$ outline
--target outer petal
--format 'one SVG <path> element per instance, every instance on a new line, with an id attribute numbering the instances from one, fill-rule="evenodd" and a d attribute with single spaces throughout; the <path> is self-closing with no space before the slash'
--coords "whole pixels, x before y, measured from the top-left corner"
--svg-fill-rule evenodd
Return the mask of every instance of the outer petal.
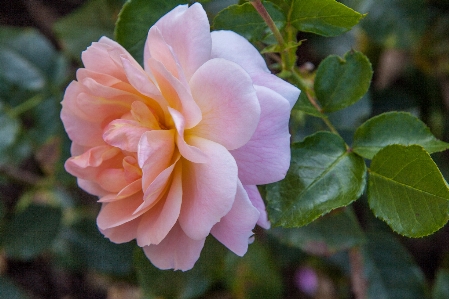
<path id="1" fill-rule="evenodd" d="M 230 212 L 219 221 L 211 230 L 211 234 L 223 244 L 239 256 L 243 256 L 247 251 L 250 238 L 253 234 L 252 230 L 255 226 L 259 218 L 259 211 L 254 207 L 240 181 L 238 183 L 237 191 L 234 203 Z"/>
<path id="2" fill-rule="evenodd" d="M 243 145 L 249 141 L 255 130 L 259 121 L 260 115 L 260 107 L 251 79 L 248 75 L 241 67 L 234 63 L 223 59 L 218 58 L 210 60 L 200 67 L 194 75 L 189 83 L 191 87 L 192 95 L 200 108 L 202 113 L 202 120 L 197 126 L 189 130 L 189 134 L 205 138 L 221 144 L 228 149 L 235 149 Z"/>
<path id="3" fill-rule="evenodd" d="M 177 223 L 163 240 L 162 242 L 157 245 L 153 245 L 142 247 L 146 255 L 155 266 L 161 269 L 172 269 L 186 271 L 192 268 L 199 257 L 205 241 L 205 238 L 198 240 L 194 240 L 188 237 L 183 231 L 178 223 Z"/>
<path id="4" fill-rule="evenodd" d="M 201 149 L 208 157 L 208 161 L 202 164 L 198 164 L 183 160 L 183 200 L 179 222 L 185 233 L 191 238 L 196 240 L 200 240 L 206 237 L 209 233 L 211 228 L 224 216 L 229 212 L 233 204 L 236 193 L 237 185 L 237 166 L 233 158 L 225 148 L 219 144 L 202 138 L 194 137 L 191 140 L 191 144 Z"/>
<path id="5" fill-rule="evenodd" d="M 137 234 L 137 228 L 140 222 L 140 219 L 135 219 L 133 220 L 116 227 L 113 227 L 109 229 L 104 229 L 104 230 L 100 228 L 99 229 L 104 236 L 108 238 L 113 242 L 119 244 L 128 242 L 136 238 Z"/>
<path id="6" fill-rule="evenodd" d="M 261 119 L 257 128 L 250 141 L 242 147 L 232 151 L 231 152 L 237 162 L 239 169 L 239 177 L 244 185 L 253 185 L 266 184 L 278 181 L 284 178 L 289 167 L 290 163 L 290 135 L 288 131 L 288 123 L 290 112 L 290 108 L 288 102 L 281 96 L 275 92 L 267 88 L 258 86 L 256 88 L 262 111 L 261 114 Z"/>
<path id="7" fill-rule="evenodd" d="M 136 214 L 132 214 L 142 202 L 143 194 L 139 192 L 129 197 L 121 200 L 107 203 L 103 203 L 99 214 L 97 218 L 97 224 L 99 228 L 103 230 L 121 225 L 139 217 L 143 213 Z"/>
<path id="8" fill-rule="evenodd" d="M 298 98 L 300 93 L 299 89 L 279 78 L 271 74 L 267 67 L 265 62 L 257 50 L 243 37 L 231 31 L 215 31 L 211 33 L 212 39 L 212 57 L 223 58 L 234 62 L 240 65 L 248 72 L 255 84 L 267 87 L 277 92 L 289 101 L 291 108 Z"/>
<path id="9" fill-rule="evenodd" d="M 170 189 L 167 194 L 165 200 L 161 200 L 152 208 L 143 215 L 138 228 L 137 239 L 138 245 L 142 247 L 154 244 L 159 244 L 167 235 L 177 221 L 180 211 L 182 199 L 182 181 L 181 183 L 182 176 L 181 163 L 178 163 L 173 172 L 173 177 Z"/>
<path id="10" fill-rule="evenodd" d="M 261 227 L 265 229 L 269 229 L 271 225 L 271 223 L 269 222 L 267 214 L 265 205 L 259 191 L 258 192 L 257 186 L 253 185 L 245 185 L 242 187 L 244 187 L 246 191 L 253 206 L 259 211 L 260 215 L 257 224 Z"/>
<path id="11" fill-rule="evenodd" d="M 166 43 L 172 48 L 175 55 L 184 71 L 185 75 L 188 81 L 195 71 L 210 58 L 211 44 L 210 27 L 206 13 L 200 4 L 195 3 L 188 8 L 185 6 L 178 6 L 161 18 L 154 26 L 158 27 Z M 147 40 L 145 47 L 152 48 L 151 40 Z M 144 59 L 146 60 L 150 51 L 145 54 Z"/>

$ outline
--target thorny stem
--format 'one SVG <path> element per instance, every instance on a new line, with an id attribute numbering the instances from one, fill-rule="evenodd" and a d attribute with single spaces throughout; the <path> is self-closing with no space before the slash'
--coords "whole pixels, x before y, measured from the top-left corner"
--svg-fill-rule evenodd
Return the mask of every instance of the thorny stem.
<path id="1" fill-rule="evenodd" d="M 349 254 L 351 273 L 351 280 L 353 293 L 356 299 L 367 299 L 367 288 L 366 279 L 364 274 L 363 261 L 363 257 L 359 247 L 353 247 L 349 250 Z"/>

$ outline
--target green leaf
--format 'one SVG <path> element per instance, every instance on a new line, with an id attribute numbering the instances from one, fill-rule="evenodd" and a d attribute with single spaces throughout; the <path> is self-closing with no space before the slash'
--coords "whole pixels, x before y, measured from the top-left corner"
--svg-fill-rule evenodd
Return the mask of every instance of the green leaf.
<path id="1" fill-rule="evenodd" d="M 440 269 L 437 273 L 436 277 L 432 291 L 432 299 L 445 299 L 449 298 L 449 270 L 447 269 Z"/>
<path id="2" fill-rule="evenodd" d="M 391 233 L 375 232 L 367 233 L 368 241 L 364 249 L 364 260 L 365 274 L 368 282 L 368 299 L 426 299 L 426 285 L 424 276 L 418 266 L 414 263 L 413 259 L 407 251 Z"/>
<path id="3" fill-rule="evenodd" d="M 347 151 L 344 141 L 338 136 L 328 132 L 319 132 L 292 146 L 292 156 L 290 168 L 284 180 L 273 184 L 267 185 L 266 190 L 267 207 L 271 222 L 276 226 L 293 227 L 302 226 L 306 224 L 336 208 L 348 205 L 362 194 L 365 185 L 366 167 L 362 158 L 356 154 Z"/>
<path id="4" fill-rule="evenodd" d="M 343 251 L 355 246 L 362 245 L 365 241 L 365 236 L 357 220 L 353 211 L 349 209 L 337 210 L 328 214 L 305 226 L 297 228 L 273 228 L 268 232 L 290 246 L 297 247 L 314 255 L 320 255 L 329 256 L 339 251 Z"/>
<path id="5" fill-rule="evenodd" d="M 256 242 L 249 246 L 248 251 L 243 257 L 239 257 L 229 251 L 226 261 L 225 274 L 226 284 L 233 294 L 233 298 L 246 298 L 250 299 L 271 298 L 282 298 L 283 290 L 282 278 L 277 264 L 271 256 L 267 248 Z"/>
<path id="6" fill-rule="evenodd" d="M 128 0 L 121 10 L 116 24 L 115 33 L 116 40 L 140 63 L 142 63 L 144 46 L 150 27 L 156 23 L 156 21 L 175 7 L 186 2 L 182 0 L 166 0 L 162 1 L 158 0 Z"/>
<path id="7" fill-rule="evenodd" d="M 339 110 L 351 105 L 361 99 L 368 90 L 373 73 L 371 64 L 366 56 L 360 52 L 354 51 L 350 51 L 345 54 L 344 58 L 334 55 L 329 56 L 321 62 L 317 70 L 314 88 L 316 93 L 316 96 L 321 105 L 323 112 L 331 112 Z"/>
<path id="8" fill-rule="evenodd" d="M 302 91 L 297 102 L 295 104 L 293 108 L 295 110 L 299 110 L 316 117 L 326 117 L 326 116 L 317 110 L 310 102 L 307 96 L 306 92 Z"/>
<path id="9" fill-rule="evenodd" d="M 64 265 L 76 269 L 83 269 L 88 268 L 107 273 L 118 275 L 124 275 L 132 272 L 132 260 L 134 243 L 117 244 L 113 243 L 102 235 L 99 231 L 95 221 L 87 218 L 83 218 L 74 223 L 73 225 L 63 230 L 59 241 L 56 247 L 59 257 L 60 262 Z"/>
<path id="10" fill-rule="evenodd" d="M 20 123 L 18 119 L 10 117 L 8 114 L 2 113 L 0 110 L 0 153 L 2 153 L 10 146 L 15 142 L 20 131 Z"/>
<path id="11" fill-rule="evenodd" d="M 9 279 L 5 277 L 0 276 L 0 299 L 27 299 L 29 298 L 24 291 L 23 291 L 17 286 Z"/>
<path id="12" fill-rule="evenodd" d="M 89 0 L 74 12 L 56 22 L 54 26 L 54 30 L 61 41 L 64 48 L 69 54 L 73 58 L 80 60 L 82 51 L 83 51 L 94 42 L 97 42 L 102 36 L 113 37 L 114 27 L 117 15 L 123 3 L 121 0 Z"/>
<path id="13" fill-rule="evenodd" d="M 388 145 L 394 144 L 409 145 L 416 144 L 422 146 L 430 153 L 442 151 L 449 148 L 449 144 L 445 142 L 441 141 L 434 137 L 430 130 L 422 121 L 408 113 L 402 112 L 387 112 L 372 118 L 367 121 L 358 128 L 354 136 L 353 147 L 354 152 L 368 159 L 372 159 L 377 152 Z"/>
<path id="14" fill-rule="evenodd" d="M 348 31 L 361 20 L 365 16 L 334 0 L 292 0 L 290 9 L 291 13 L 289 21 L 296 28 L 301 31 L 310 32 L 325 36 L 336 36 Z"/>
<path id="15" fill-rule="evenodd" d="M 7 256 L 18 259 L 29 259 L 36 256 L 51 245 L 59 230 L 60 220 L 61 222 L 62 214 L 61 209 L 47 206 L 32 204 L 23 211 L 15 215 L 11 221 L 7 223 L 4 238 L 4 246 Z"/>
<path id="16" fill-rule="evenodd" d="M 174 298 L 185 299 L 196 298 L 204 294 L 212 284 L 218 281 L 222 274 L 224 265 L 223 259 L 226 249 L 215 239 L 208 237 L 199 259 L 191 270 L 185 272 L 175 271 L 160 270 L 153 266 L 146 256 L 141 248 L 136 248 L 134 255 L 134 265 L 136 269 L 140 287 L 142 288 L 145 298 Z"/>
<path id="17" fill-rule="evenodd" d="M 449 189 L 442 175 L 428 153 L 421 146 L 415 145 L 408 146 L 398 145 L 389 145 L 377 153 L 372 160 L 369 179 L 368 194 L 369 204 L 375 215 L 385 221 L 392 229 L 400 234 L 410 237 L 421 237 L 431 234 L 445 225 L 448 220 L 449 202 Z"/>
<path id="18" fill-rule="evenodd" d="M 243 36 L 247 39 L 252 41 L 264 39 L 271 32 L 266 23 L 255 9 L 251 3 L 247 2 L 241 5 L 232 5 L 221 11 L 217 15 L 214 19 L 213 26 L 214 30 L 231 30 Z M 285 24 L 285 16 L 279 9 L 277 6 L 270 2 L 262 2 L 278 28 L 282 28 Z"/>

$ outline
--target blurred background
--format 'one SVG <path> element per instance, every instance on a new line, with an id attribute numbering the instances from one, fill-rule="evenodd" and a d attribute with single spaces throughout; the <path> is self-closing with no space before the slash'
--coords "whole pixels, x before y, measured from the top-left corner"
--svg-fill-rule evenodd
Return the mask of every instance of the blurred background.
<path id="1" fill-rule="evenodd" d="M 156 270 L 133 242 L 119 245 L 111 243 L 98 232 L 95 221 L 100 206 L 96 198 L 79 189 L 74 178 L 65 172 L 63 165 L 69 154 L 70 144 L 59 117 L 64 90 L 81 65 L 80 52 L 103 35 L 113 38 L 114 25 L 124 0 L 1 0 L 0 5 L 0 299 L 43 298 L 85 299 L 140 298 L 318 298 L 323 299 L 352 298 L 348 252 L 352 246 L 361 246 L 364 254 L 365 275 L 368 281 L 368 298 L 449 298 L 449 230 L 447 226 L 429 237 L 414 239 L 400 237 L 371 214 L 364 196 L 349 208 L 335 211 L 302 228 L 290 229 L 255 230 L 256 239 L 243 259 L 237 257 L 212 238 L 208 239 L 199 261 L 193 270 L 185 273 Z M 448 0 L 346 0 L 340 2 L 360 12 L 369 14 L 353 30 L 333 39 L 302 33 L 297 38 L 305 40 L 298 50 L 298 64 L 304 70 L 312 72 L 328 54 L 342 55 L 353 48 L 365 53 L 373 63 L 374 77 L 369 93 L 355 105 L 329 116 L 349 144 L 355 129 L 369 117 L 391 110 L 407 111 L 423 120 L 438 138 L 449 143 L 449 4 Z M 293 110 L 291 125 L 294 142 L 325 127 L 320 120 Z M 221 9 L 238 1 L 208 0 L 203 3 L 211 18 Z M 449 152 L 432 155 L 445 176 L 449 179 Z"/>

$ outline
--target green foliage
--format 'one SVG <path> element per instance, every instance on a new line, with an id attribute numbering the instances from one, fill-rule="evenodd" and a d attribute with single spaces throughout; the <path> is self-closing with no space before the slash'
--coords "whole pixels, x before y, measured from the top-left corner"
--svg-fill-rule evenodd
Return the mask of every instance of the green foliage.
<path id="1" fill-rule="evenodd" d="M 18 287 L 11 281 L 8 278 L 0 276 L 0 299 L 28 299 L 29 297 Z"/>
<path id="2" fill-rule="evenodd" d="M 142 64 L 143 58 L 143 51 L 148 32 L 151 26 L 155 24 L 158 19 L 167 13 L 177 5 L 185 4 L 186 1 L 180 0 L 166 0 L 162 1 L 156 0 L 128 0 L 125 4 L 119 14 L 115 29 L 115 38 L 138 62 Z"/>
<path id="3" fill-rule="evenodd" d="M 449 270 L 445 269 L 440 269 L 437 273 L 436 277 L 432 291 L 432 299 L 444 299 L 449 298 Z"/>
<path id="4" fill-rule="evenodd" d="M 359 52 L 354 51 L 350 51 L 345 54 L 343 59 L 335 55 L 329 56 L 321 62 L 316 73 L 315 84 L 314 85 L 316 96 L 321 106 L 323 112 L 331 112 L 339 110 L 351 105 L 361 99 L 364 94 L 368 91 L 370 84 L 373 71 L 372 70 L 371 64 L 366 56 Z"/>
<path id="5" fill-rule="evenodd" d="M 120 0 L 90 0 L 74 12 L 66 17 L 59 20 L 54 26 L 54 30 L 62 42 L 62 45 L 69 55 L 73 58 L 80 60 L 82 51 L 83 51 L 94 42 L 98 41 L 103 35 L 113 39 L 114 26 L 116 17 L 124 1 Z"/>
<path id="6" fill-rule="evenodd" d="M 268 210 L 270 219 L 274 225 L 288 227 L 302 226 L 314 220 L 320 216 L 336 208 L 348 205 L 359 197 L 364 190 L 365 182 L 366 167 L 362 158 L 354 153 L 348 151 L 343 140 L 339 136 L 325 132 L 319 132 L 306 138 L 303 142 L 292 144 L 292 156 L 290 168 L 284 180 L 280 182 L 268 185 L 266 189 L 266 198 L 268 202 Z"/>
<path id="7" fill-rule="evenodd" d="M 418 266 L 414 263 L 412 258 L 406 250 L 391 233 L 379 232 L 371 232 L 367 234 L 368 241 L 364 247 L 364 261 L 365 273 L 368 283 L 368 299 L 376 299 L 380 298 L 391 299 L 426 299 L 426 288 L 424 276 Z"/>
<path id="8" fill-rule="evenodd" d="M 13 219 L 7 225 L 2 240 L 3 246 L 8 256 L 12 258 L 28 260 L 35 257 L 52 244 L 59 230 L 59 225 L 61 221 L 62 214 L 61 209 L 42 205 L 31 204 L 23 211 L 15 214 Z"/>
<path id="9" fill-rule="evenodd" d="M 353 144 L 353 151 L 368 159 L 372 159 L 377 152 L 388 145 L 395 144 L 408 145 L 417 144 L 423 147 L 430 153 L 442 151 L 449 148 L 449 144 L 435 138 L 426 125 L 420 120 L 408 113 L 402 112 L 388 112 L 374 117 L 367 121 L 358 128 L 355 134 Z"/>
<path id="10" fill-rule="evenodd" d="M 349 30 L 361 20 L 365 16 L 334 0 L 294 0 L 286 2 L 290 2 L 291 7 L 289 8 L 290 14 L 289 22 L 300 31 L 310 32 L 325 36 L 337 36 Z"/>
<path id="11" fill-rule="evenodd" d="M 448 220 L 449 202 L 449 188 L 437 167 L 429 155 L 421 146 L 415 145 L 408 146 L 396 145 L 389 145 L 377 153 L 372 160 L 369 178 L 368 197 L 370 206 L 376 216 L 387 222 L 396 232 L 409 237 L 421 237 L 431 234 L 445 225 Z"/>
<path id="12" fill-rule="evenodd" d="M 140 248 L 135 250 L 134 257 L 134 265 L 136 269 L 139 281 L 144 293 L 145 298 L 173 298 L 186 299 L 195 298 L 205 294 L 211 285 L 221 278 L 224 267 L 224 262 L 223 258 L 225 248 L 213 238 L 208 238 L 202 251 L 199 259 L 192 270 L 186 272 L 176 271 L 166 271 L 162 272 L 153 266 Z"/>
<path id="13" fill-rule="evenodd" d="M 360 226 L 354 213 L 351 209 L 345 209 L 341 210 L 337 210 L 328 214 L 305 226 L 297 228 L 272 228 L 269 233 L 277 238 L 282 242 L 301 249 L 312 254 L 328 256 L 340 251 L 348 250 L 352 247 L 362 245 L 365 241 L 365 236 Z"/>
<path id="14" fill-rule="evenodd" d="M 232 5 L 222 11 L 214 18 L 213 27 L 214 30 L 230 30 L 239 34 L 252 41 L 263 40 L 267 35 L 271 33 L 266 23 L 256 11 L 251 3 L 248 2 L 241 5 Z M 282 28 L 285 24 L 285 16 L 279 9 L 277 6 L 270 2 L 264 2 L 265 7 L 278 28 Z"/>

